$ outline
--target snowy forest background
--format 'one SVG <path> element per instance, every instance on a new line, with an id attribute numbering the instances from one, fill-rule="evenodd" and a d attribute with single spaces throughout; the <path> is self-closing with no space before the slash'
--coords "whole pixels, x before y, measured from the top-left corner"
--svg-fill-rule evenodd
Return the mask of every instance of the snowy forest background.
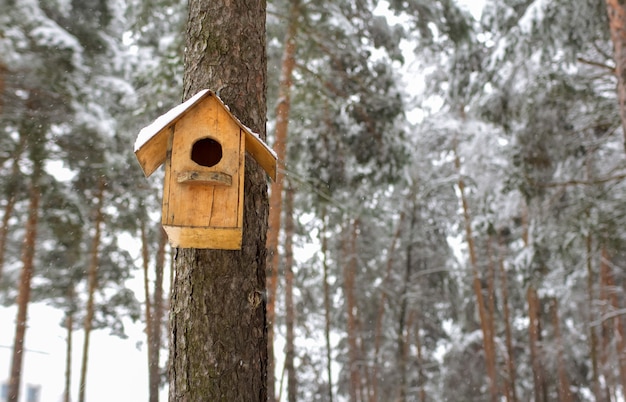
<path id="1" fill-rule="evenodd" d="M 274 323 L 275 399 L 294 401 L 532 401 L 618 401 L 626 394 L 625 282 L 626 230 L 626 158 L 619 100 L 620 59 L 615 59 L 607 9 L 611 1 L 486 0 L 479 17 L 454 1 L 274 0 L 268 2 L 268 143 L 274 144 L 278 105 L 290 102 L 284 165 L 285 176 Z M 144 322 L 152 371 L 151 402 L 156 385 L 167 383 L 167 288 L 171 255 L 159 227 L 162 177 L 144 178 L 131 150 L 138 130 L 181 101 L 186 6 L 174 0 L 4 0 L 0 1 L 0 302 L 14 306 L 25 289 L 23 272 L 33 272 L 25 302 L 50 305 L 62 312 L 69 346 L 74 333 L 102 329 L 121 337 L 128 322 Z M 68 353 L 81 356 L 82 364 L 55 369 L 81 373 L 79 383 L 65 383 L 74 400 L 88 400 L 87 363 L 88 343 L 68 348 Z M 284 76 L 286 43 L 293 44 L 292 84 Z M 0 332 L 14 334 L 16 318 L 0 322 Z"/>

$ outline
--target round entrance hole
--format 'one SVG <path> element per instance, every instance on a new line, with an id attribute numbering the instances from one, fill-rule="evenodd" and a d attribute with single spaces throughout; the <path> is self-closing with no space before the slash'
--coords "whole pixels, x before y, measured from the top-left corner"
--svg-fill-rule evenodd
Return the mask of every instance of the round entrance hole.
<path id="1" fill-rule="evenodd" d="M 200 166 L 211 167 L 219 163 L 222 158 L 222 148 L 219 142 L 209 138 L 205 138 L 197 141 L 193 144 L 191 152 L 191 159 Z"/>

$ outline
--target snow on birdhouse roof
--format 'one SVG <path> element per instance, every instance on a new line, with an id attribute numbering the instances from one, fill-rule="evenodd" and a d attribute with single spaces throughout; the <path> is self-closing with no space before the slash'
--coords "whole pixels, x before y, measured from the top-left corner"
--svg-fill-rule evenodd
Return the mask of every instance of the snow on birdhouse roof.
<path id="1" fill-rule="evenodd" d="M 210 91 L 208 89 L 204 89 L 183 103 L 174 107 L 164 114 L 160 116 L 151 124 L 141 129 L 135 142 L 134 147 L 134 152 L 136 152 L 146 143 L 159 132 L 180 118 L 188 109 L 194 105 Z"/>
<path id="2" fill-rule="evenodd" d="M 261 138 L 260 135 L 254 132 L 231 113 L 230 109 L 221 99 L 218 95 L 207 89 L 200 91 L 183 103 L 174 107 L 164 114 L 158 117 L 154 122 L 140 130 L 134 145 L 134 152 L 137 154 L 139 150 L 158 134 L 184 116 L 186 112 L 203 99 L 210 96 L 214 97 L 230 116 L 240 127 L 246 134 L 246 149 L 261 165 L 267 172 L 272 179 L 276 180 L 276 162 L 277 156 L 273 149 L 268 146 Z M 152 169 L 146 171 L 144 166 L 142 165 L 147 176 L 152 173 Z M 153 167 L 155 170 L 158 165 Z"/>

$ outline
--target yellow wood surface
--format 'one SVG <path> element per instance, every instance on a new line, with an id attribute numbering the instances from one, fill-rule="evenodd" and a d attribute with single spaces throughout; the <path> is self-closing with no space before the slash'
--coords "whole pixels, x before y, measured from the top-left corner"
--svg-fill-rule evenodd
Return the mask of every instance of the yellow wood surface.
<path id="1" fill-rule="evenodd" d="M 135 152 L 137 158 L 145 176 L 149 177 L 159 166 L 165 162 L 168 138 L 172 130 L 170 128 L 159 131 L 154 137 Z"/>
<path id="2" fill-rule="evenodd" d="M 171 149 L 170 168 L 166 173 L 166 185 L 164 189 L 163 220 L 164 225 L 199 227 L 239 228 L 242 224 L 243 188 L 243 163 L 244 139 L 239 126 L 232 118 L 228 111 L 222 107 L 214 97 L 210 97 L 187 112 L 175 125 Z M 215 166 L 207 167 L 196 164 L 191 158 L 191 150 L 194 143 L 202 138 L 210 138 L 220 143 L 222 150 L 222 159 Z M 233 180 L 231 186 L 205 184 L 191 185 L 185 182 L 179 183 L 177 178 L 191 171 L 199 172 L 203 175 L 229 175 Z"/>
<path id="3" fill-rule="evenodd" d="M 232 176 L 219 172 L 207 172 L 189 171 L 178 173 L 177 180 L 178 183 L 193 183 L 206 184 L 219 185 L 232 186 Z"/>
<path id="4" fill-rule="evenodd" d="M 242 228 L 217 228 L 195 227 L 185 227 L 164 225 L 163 227 L 168 236 L 171 247 L 216 249 L 231 250 L 236 250 L 241 249 L 242 235 Z"/>
<path id="5" fill-rule="evenodd" d="M 267 149 L 260 139 L 253 134 L 246 131 L 246 149 L 266 172 L 274 182 L 276 179 L 277 161 L 275 155 Z"/>

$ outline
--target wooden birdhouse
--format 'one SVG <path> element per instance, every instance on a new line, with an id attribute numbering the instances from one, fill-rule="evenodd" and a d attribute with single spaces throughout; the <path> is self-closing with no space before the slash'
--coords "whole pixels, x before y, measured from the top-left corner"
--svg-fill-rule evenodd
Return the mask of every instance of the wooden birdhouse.
<path id="1" fill-rule="evenodd" d="M 141 130 L 135 144 L 135 154 L 146 176 L 150 176 L 161 164 L 165 163 L 165 172 L 162 208 L 162 224 L 172 246 L 187 248 L 240 249 L 243 229 L 244 165 L 246 151 L 259 163 L 274 181 L 276 176 L 276 156 L 259 137 L 237 119 L 217 95 L 208 90 L 203 90 L 187 101 L 166 113 L 149 126 Z"/>

